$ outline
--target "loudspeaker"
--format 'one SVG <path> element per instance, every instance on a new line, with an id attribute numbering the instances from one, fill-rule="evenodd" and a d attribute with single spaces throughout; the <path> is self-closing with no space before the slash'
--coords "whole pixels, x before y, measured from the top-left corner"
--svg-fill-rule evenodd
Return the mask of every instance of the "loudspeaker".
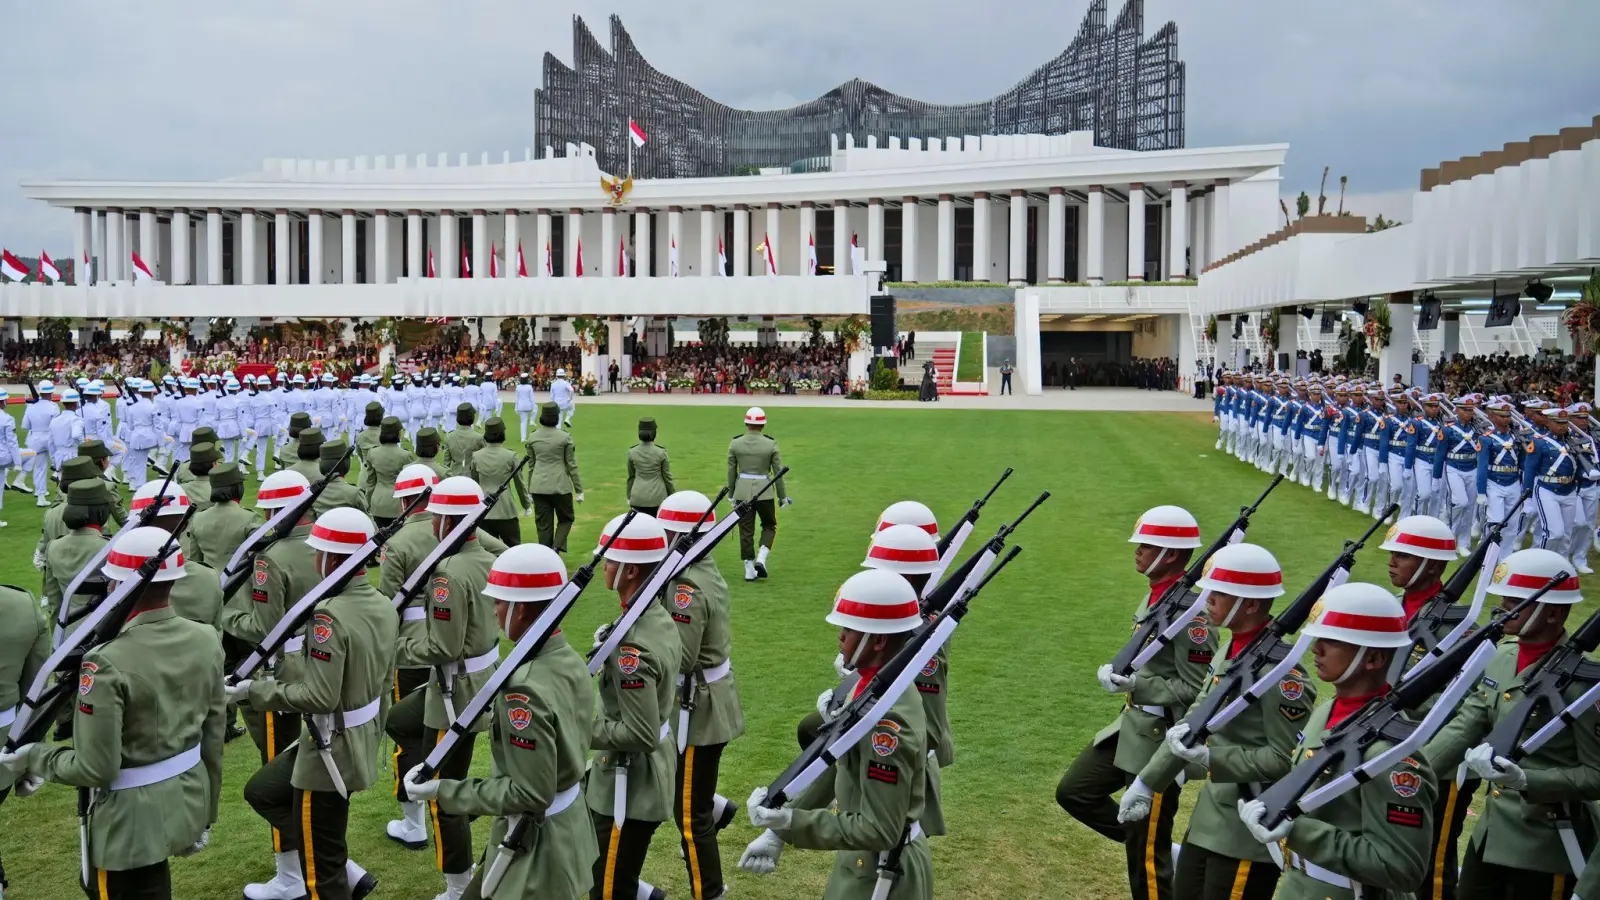
<path id="1" fill-rule="evenodd" d="M 1516 294 L 1495 295 L 1492 299 L 1490 310 L 1486 318 L 1484 327 L 1489 328 L 1510 326 L 1520 311 L 1520 296 Z"/>
<path id="2" fill-rule="evenodd" d="M 895 323 L 896 303 L 893 296 L 873 296 L 869 301 L 871 337 L 871 343 L 874 348 L 895 346 L 897 340 L 897 331 Z"/>
<path id="3" fill-rule="evenodd" d="M 1421 301 L 1418 309 L 1416 331 L 1436 330 L 1441 319 L 1442 309 L 1442 302 L 1436 298 L 1428 298 Z"/>
<path id="4" fill-rule="evenodd" d="M 1336 326 L 1337 314 L 1330 312 L 1325 312 L 1321 314 L 1320 327 L 1320 334 L 1331 334 L 1335 332 Z"/>

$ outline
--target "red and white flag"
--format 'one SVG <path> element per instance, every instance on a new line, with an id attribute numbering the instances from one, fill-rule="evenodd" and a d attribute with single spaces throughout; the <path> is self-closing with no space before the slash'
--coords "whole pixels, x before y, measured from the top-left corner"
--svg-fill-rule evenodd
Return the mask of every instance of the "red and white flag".
<path id="1" fill-rule="evenodd" d="M 519 240 L 517 251 L 517 277 L 525 278 L 528 277 L 524 259 L 522 247 Z"/>
<path id="2" fill-rule="evenodd" d="M 22 281 L 28 276 L 28 271 L 19 259 L 7 250 L 0 250 L 0 276 L 18 282 Z"/>
<path id="3" fill-rule="evenodd" d="M 727 259 L 721 234 L 718 237 L 718 268 L 717 275 L 722 276 L 727 276 Z"/>
<path id="4" fill-rule="evenodd" d="M 89 251 L 85 250 L 82 260 L 79 266 L 75 266 L 74 279 L 74 283 L 78 285 L 86 285 L 90 283 L 91 275 L 91 263 Z"/>
<path id="5" fill-rule="evenodd" d="M 490 264 L 489 278 L 499 278 L 498 262 L 495 254 L 495 248 L 493 243 L 491 243 Z"/>
<path id="6" fill-rule="evenodd" d="M 809 274 L 813 275 L 817 274 L 818 264 L 814 235 L 808 235 L 808 258 L 807 265 Z"/>
<path id="7" fill-rule="evenodd" d="M 670 244 L 669 261 L 670 277 L 679 277 L 679 254 L 675 236 L 671 238 Z"/>
<path id="8" fill-rule="evenodd" d="M 39 267 L 39 273 L 42 278 L 48 279 L 50 283 L 54 284 L 61 281 L 61 274 L 59 269 L 46 253 L 48 252 L 41 251 Z"/>
<path id="9" fill-rule="evenodd" d="M 850 254 L 851 270 L 851 274 L 862 274 L 864 268 L 865 256 L 865 252 L 859 245 L 856 233 L 852 232 Z"/>
<path id="10" fill-rule="evenodd" d="M 622 277 L 627 277 L 628 273 L 628 260 L 625 239 L 619 237 L 619 259 L 617 276 Z"/>
<path id="11" fill-rule="evenodd" d="M 576 240 L 575 257 L 575 277 L 583 277 L 584 271 L 581 237 Z"/>
<path id="12" fill-rule="evenodd" d="M 764 257 L 766 272 L 767 276 L 777 276 L 777 266 L 774 249 L 769 235 L 764 233 L 762 247 Z"/>
<path id="13" fill-rule="evenodd" d="M 630 119 L 629 125 L 630 133 L 630 137 L 635 147 L 642 147 L 647 142 L 648 138 L 646 134 L 636 121 Z"/>
<path id="14" fill-rule="evenodd" d="M 433 253 L 430 246 L 428 253 L 427 268 L 426 277 L 431 278 L 437 277 Z"/>
<path id="15" fill-rule="evenodd" d="M 134 279 L 135 283 L 150 281 L 154 281 L 154 275 L 142 259 L 137 252 L 131 253 Z"/>
<path id="16" fill-rule="evenodd" d="M 547 240 L 545 251 L 545 276 L 553 276 L 553 260 L 551 246 Z"/>
<path id="17" fill-rule="evenodd" d="M 469 255 L 464 245 L 461 249 L 461 277 L 466 278 L 471 277 L 471 265 Z"/>

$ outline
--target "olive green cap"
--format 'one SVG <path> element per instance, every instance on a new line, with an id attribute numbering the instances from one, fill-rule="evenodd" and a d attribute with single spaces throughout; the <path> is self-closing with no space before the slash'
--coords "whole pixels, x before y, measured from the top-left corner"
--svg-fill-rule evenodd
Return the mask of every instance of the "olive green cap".
<path id="1" fill-rule="evenodd" d="M 78 456 L 70 459 L 62 465 L 61 483 L 66 484 L 82 480 L 99 479 L 101 475 L 101 471 L 94 459 L 86 456 Z"/>
<path id="2" fill-rule="evenodd" d="M 245 477 L 243 472 L 236 463 L 220 463 L 211 470 L 209 480 L 212 488 L 225 487 L 241 485 L 245 482 Z"/>
<path id="3" fill-rule="evenodd" d="M 104 442 L 98 439 L 89 439 L 79 444 L 79 455 L 97 460 L 110 458 L 112 454 Z"/>
<path id="4" fill-rule="evenodd" d="M 415 440 L 415 449 L 419 455 L 433 456 L 438 452 L 439 444 L 439 437 L 437 429 L 429 427 L 418 431 Z"/>
<path id="5" fill-rule="evenodd" d="M 301 447 L 320 445 L 324 443 L 325 439 L 323 434 L 320 428 L 310 427 L 301 431 L 298 437 L 298 442 Z"/>
<path id="6" fill-rule="evenodd" d="M 302 430 L 311 427 L 312 421 L 309 413 L 303 411 L 299 411 L 291 414 L 289 421 L 289 428 Z"/>
<path id="7" fill-rule="evenodd" d="M 505 426 L 503 420 L 498 417 L 492 417 L 487 419 L 484 425 L 484 438 L 485 442 L 498 443 L 505 441 Z"/>
<path id="8" fill-rule="evenodd" d="M 476 412 L 476 407 L 472 404 L 467 402 L 463 402 L 458 405 L 456 412 L 459 414 Z"/>
<path id="9" fill-rule="evenodd" d="M 103 505 L 108 505 L 113 502 L 109 487 L 106 482 L 98 477 L 74 481 L 69 484 L 67 492 L 67 504 L 81 507 Z"/>
<path id="10" fill-rule="evenodd" d="M 381 413 L 383 409 L 382 404 L 377 401 L 372 401 L 365 405 L 365 413 Z"/>
<path id="11" fill-rule="evenodd" d="M 191 447 L 204 443 L 215 443 L 217 440 L 217 435 L 214 429 L 208 426 L 199 426 L 192 433 L 190 441 Z"/>
<path id="12" fill-rule="evenodd" d="M 553 426 L 558 423 L 560 414 L 558 406 L 552 402 L 545 402 L 540 405 L 539 424 L 543 426 Z"/>
<path id="13" fill-rule="evenodd" d="M 402 423 L 397 417 L 389 416 L 382 419 L 380 426 L 380 437 L 398 440 L 402 427 Z"/>
<path id="14" fill-rule="evenodd" d="M 347 449 L 347 445 L 343 439 L 322 444 L 320 452 L 320 461 L 337 461 L 343 457 Z"/>
<path id="15" fill-rule="evenodd" d="M 216 444 L 205 442 L 194 444 L 191 449 L 190 456 L 192 463 L 210 463 L 215 464 L 221 460 L 221 454 Z"/>

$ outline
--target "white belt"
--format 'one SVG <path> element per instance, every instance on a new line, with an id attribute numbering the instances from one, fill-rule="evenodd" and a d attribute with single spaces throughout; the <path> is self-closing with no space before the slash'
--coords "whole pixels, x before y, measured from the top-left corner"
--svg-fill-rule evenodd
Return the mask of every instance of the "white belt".
<path id="1" fill-rule="evenodd" d="M 441 667 L 446 677 L 453 678 L 463 675 L 474 674 L 493 667 L 499 662 L 499 649 L 497 645 L 486 653 L 463 661 L 448 663 Z"/>
<path id="2" fill-rule="evenodd" d="M 731 658 L 715 666 L 699 670 L 699 680 L 704 684 L 709 684 L 717 682 L 728 676 L 731 672 Z M 676 683 L 680 688 L 684 683 L 685 676 L 679 674 L 676 679 Z"/>
<path id="3" fill-rule="evenodd" d="M 559 814 L 569 808 L 581 794 L 581 781 L 568 788 L 557 793 L 552 799 L 545 812 L 547 818 Z"/>
<path id="4" fill-rule="evenodd" d="M 117 773 L 110 786 L 110 791 L 119 791 L 148 786 L 169 780 L 185 773 L 193 768 L 201 762 L 201 746 L 195 746 L 177 755 L 161 761 L 147 765 L 123 769 Z"/>
<path id="5" fill-rule="evenodd" d="M 0 710 L 0 728 L 9 727 L 15 720 L 18 708 L 14 707 L 9 709 Z"/>
<path id="6" fill-rule="evenodd" d="M 371 701 L 358 709 L 344 711 L 342 715 L 343 721 L 342 727 L 345 731 L 367 724 L 377 718 L 381 708 L 382 696 Z M 313 716 L 322 732 L 323 738 L 331 740 L 336 723 L 334 715 L 319 715 Z"/>
<path id="7" fill-rule="evenodd" d="M 402 615 L 402 621 L 408 622 L 424 620 L 426 617 L 426 609 L 414 603 L 406 607 Z"/>
<path id="8" fill-rule="evenodd" d="M 1326 884 L 1347 889 L 1360 890 L 1361 886 L 1347 877 L 1315 864 L 1299 854 L 1291 853 L 1291 863 L 1309 877 Z"/>
<path id="9" fill-rule="evenodd" d="M 739 473 L 738 478 L 746 480 L 767 480 L 768 475 L 759 473 L 755 474 Z"/>
<path id="10" fill-rule="evenodd" d="M 1130 705 L 1130 708 L 1138 710 L 1157 717 L 1164 717 L 1168 715 L 1168 710 L 1160 706 L 1136 705 Z"/>

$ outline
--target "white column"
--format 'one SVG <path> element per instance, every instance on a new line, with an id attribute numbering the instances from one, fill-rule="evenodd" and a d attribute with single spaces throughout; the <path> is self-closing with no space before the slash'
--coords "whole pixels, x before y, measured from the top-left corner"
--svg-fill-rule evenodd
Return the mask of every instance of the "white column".
<path id="1" fill-rule="evenodd" d="M 1087 253 L 1086 280 L 1093 286 L 1104 282 L 1105 227 L 1105 200 L 1102 185 L 1090 185 L 1088 194 Z"/>
<path id="2" fill-rule="evenodd" d="M 256 254 L 257 236 L 259 218 L 254 209 L 242 209 L 241 214 L 240 227 L 236 233 L 235 250 L 236 267 L 240 270 L 239 283 L 245 285 L 254 285 L 260 283 Z"/>
<path id="3" fill-rule="evenodd" d="M 660 275 L 667 277 L 671 277 L 671 249 L 675 243 L 679 250 L 678 254 L 680 269 L 680 276 L 684 260 L 682 250 L 683 237 L 682 226 L 682 208 L 678 206 L 671 206 L 668 211 L 667 222 L 668 237 L 667 248 L 669 255 L 665 264 L 660 267 Z"/>
<path id="4" fill-rule="evenodd" d="M 1188 219 L 1187 186 L 1185 182 L 1176 181 L 1171 184 L 1170 198 L 1168 255 L 1169 259 L 1168 277 L 1174 279 L 1185 278 L 1189 274 L 1186 253 L 1188 238 Z"/>
<path id="5" fill-rule="evenodd" d="M 439 258 L 435 262 L 439 277 L 452 279 L 460 277 L 460 256 L 461 252 L 457 218 L 452 210 L 441 210 L 438 217 L 440 240 Z"/>
<path id="6" fill-rule="evenodd" d="M 805 278 L 816 274 L 812 269 L 812 261 L 815 244 L 816 214 L 814 202 L 808 200 L 801 203 L 799 218 L 799 245 L 800 249 L 799 260 L 799 274 Z"/>
<path id="7" fill-rule="evenodd" d="M 884 212 L 881 198 L 870 198 L 868 203 L 867 220 L 867 240 L 866 259 L 875 262 L 882 262 L 885 256 L 884 223 Z"/>
<path id="8" fill-rule="evenodd" d="M 139 247 L 141 259 L 158 280 L 167 281 L 167 274 L 161 267 L 158 249 L 157 226 L 157 218 L 154 208 L 142 208 L 139 214 Z"/>
<path id="9" fill-rule="evenodd" d="M 1042 395 L 1041 350 L 1039 304 L 1039 294 L 1034 291 L 1024 291 L 1014 305 L 1014 330 L 1016 337 L 1016 376 L 1018 383 L 1015 387 L 1020 386 L 1026 395 Z"/>
<path id="10" fill-rule="evenodd" d="M 320 285 L 324 283 L 325 218 L 321 210 L 313 209 L 308 211 L 307 248 L 308 270 L 308 285 Z"/>
<path id="11" fill-rule="evenodd" d="M 976 192 L 973 197 L 973 249 L 972 280 L 977 281 L 991 281 L 990 245 L 991 231 L 990 217 L 991 209 L 988 192 Z"/>
<path id="12" fill-rule="evenodd" d="M 937 252 L 936 279 L 942 281 L 954 281 L 955 212 L 953 195 L 941 194 L 938 199 Z"/>
<path id="13" fill-rule="evenodd" d="M 717 244 L 717 235 L 714 226 L 717 217 L 715 207 L 702 205 L 699 217 L 700 233 L 700 275 L 708 277 L 718 275 Z"/>
<path id="14" fill-rule="evenodd" d="M 915 282 L 919 280 L 917 272 L 918 260 L 918 217 L 920 209 L 920 199 L 913 197 L 902 197 L 901 218 L 901 280 L 908 282 Z"/>
<path id="15" fill-rule="evenodd" d="M 1066 219 L 1065 189 L 1060 187 L 1052 187 L 1049 194 L 1048 225 L 1047 282 L 1053 284 L 1062 284 L 1065 279 L 1065 225 Z"/>
<path id="16" fill-rule="evenodd" d="M 634 213 L 634 256 L 632 273 L 637 277 L 650 277 L 653 246 L 652 229 L 652 221 L 653 213 L 647 208 L 641 208 Z"/>
<path id="17" fill-rule="evenodd" d="M 778 248 L 782 246 L 779 231 L 780 204 L 775 203 L 767 203 L 765 220 L 763 224 L 763 241 L 769 242 L 774 261 L 774 268 L 780 275 L 783 271 L 781 256 Z M 759 273 L 766 275 L 766 263 L 764 257 L 758 261 Z"/>
<path id="18" fill-rule="evenodd" d="M 834 274 L 857 274 L 852 271 L 851 260 L 851 230 L 849 201 L 835 200 L 833 206 L 834 248 Z"/>
<path id="19" fill-rule="evenodd" d="M 472 225 L 473 247 L 471 261 L 472 269 L 471 278 L 488 278 L 490 274 L 490 244 L 486 210 L 475 208 L 472 212 Z"/>
<path id="20" fill-rule="evenodd" d="M 175 209 L 170 221 L 170 232 L 172 252 L 172 272 L 169 280 L 171 284 L 186 285 L 192 283 L 191 243 L 192 239 L 188 211 L 184 209 Z M 79 258 L 81 265 L 81 252 Z"/>
<path id="21" fill-rule="evenodd" d="M 1021 189 L 1013 189 L 1010 196 L 1009 247 L 1009 283 L 1017 285 L 1025 284 L 1027 280 L 1026 264 L 1027 256 L 1027 231 L 1026 227 L 1027 199 L 1026 192 Z"/>
<path id="22" fill-rule="evenodd" d="M 1410 383 L 1412 370 L 1412 354 L 1414 347 L 1414 320 L 1411 291 L 1389 295 L 1391 334 L 1390 343 L 1380 351 L 1380 381 L 1386 385 L 1392 383 L 1395 374 L 1399 374 L 1404 381 Z"/>
<path id="23" fill-rule="evenodd" d="M 746 204 L 736 204 L 734 213 L 733 275 L 737 277 L 748 277 L 751 258 L 749 235 L 749 216 Z"/>
<path id="24" fill-rule="evenodd" d="M 518 278 L 518 252 L 521 242 L 519 216 L 517 210 L 509 209 L 504 211 L 504 265 L 501 273 L 503 278 Z M 526 256 L 523 263 L 526 264 Z"/>
<path id="25" fill-rule="evenodd" d="M 1215 187 L 1210 205 L 1211 221 L 1210 235 L 1211 251 L 1209 255 L 1212 260 L 1220 259 L 1232 252 L 1233 248 L 1229 231 L 1229 182 L 1225 179 L 1218 179 L 1215 183 Z M 1405 375 L 1409 379 L 1409 371 Z"/>
<path id="26" fill-rule="evenodd" d="M 220 208 L 208 208 L 206 215 L 207 259 L 206 267 L 207 285 L 223 285 L 223 223 Z"/>
<path id="27" fill-rule="evenodd" d="M 273 283 L 279 285 L 293 284 L 293 279 L 290 266 L 291 253 L 290 228 L 290 217 L 286 209 L 276 209 L 274 216 L 274 238 L 275 242 L 274 259 L 275 269 Z"/>
<path id="28" fill-rule="evenodd" d="M 426 273 L 421 210 L 411 209 L 406 212 L 406 256 L 405 275 L 412 278 L 424 277 Z"/>
<path id="29" fill-rule="evenodd" d="M 1144 187 L 1142 183 L 1134 183 L 1129 185 L 1128 198 L 1128 231 L 1127 250 L 1128 280 L 1133 281 L 1145 281 L 1145 204 Z"/>
<path id="30" fill-rule="evenodd" d="M 600 273 L 602 277 L 614 277 L 618 274 L 620 252 L 616 221 L 616 209 L 608 206 L 602 209 L 601 224 L 602 264 Z"/>
<path id="31" fill-rule="evenodd" d="M 103 210 L 91 210 L 92 238 L 93 268 L 91 274 L 92 282 L 97 284 L 108 280 L 107 224 L 108 214 Z"/>
<path id="32" fill-rule="evenodd" d="M 371 262 L 373 274 L 372 281 L 378 284 L 388 284 L 394 282 L 394 274 L 391 270 L 391 248 L 393 220 L 388 210 L 375 210 L 372 224 L 375 229 L 374 240 L 374 258 Z"/>
<path id="33" fill-rule="evenodd" d="M 103 277 L 109 281 L 123 280 L 123 266 L 119 263 L 127 255 L 124 249 L 124 231 L 123 224 L 125 220 L 122 210 L 115 208 L 109 208 L 106 214 L 106 250 L 103 262 Z"/>
<path id="34" fill-rule="evenodd" d="M 1461 317 L 1459 313 L 1444 313 L 1440 328 L 1442 335 L 1441 345 L 1442 349 L 1441 361 L 1446 361 L 1456 354 L 1460 352 Z M 1567 331 L 1564 327 L 1561 331 Z"/>
<path id="35" fill-rule="evenodd" d="M 583 211 L 579 209 L 569 209 L 564 222 L 565 264 L 566 277 L 578 277 L 576 270 L 576 263 L 577 251 L 581 238 L 583 219 Z"/>
<path id="36" fill-rule="evenodd" d="M 1207 193 L 1197 196 L 1191 205 L 1192 227 L 1191 235 L 1190 268 L 1192 276 L 1198 278 L 1210 261 L 1208 250 L 1209 244 L 1210 224 L 1209 220 L 1211 200 L 1211 195 Z M 1228 365 L 1233 365 L 1230 357 Z"/>
<path id="37" fill-rule="evenodd" d="M 85 259 L 92 241 L 89 209 L 81 207 L 74 209 L 74 246 L 72 264 L 73 277 L 72 284 L 83 285 L 87 283 L 85 275 Z"/>
<path id="38" fill-rule="evenodd" d="M 554 249 L 550 246 L 552 239 L 552 218 L 548 209 L 535 209 L 535 246 L 524 252 L 524 257 L 534 277 L 547 277 L 553 273 L 547 271 L 545 262 L 547 248 L 551 254 L 551 263 L 553 267 Z"/>
<path id="39" fill-rule="evenodd" d="M 122 232 L 121 240 L 123 249 L 119 263 L 122 280 L 133 281 L 132 254 L 140 249 L 138 244 L 139 238 L 138 213 L 126 212 L 118 218 Z"/>

